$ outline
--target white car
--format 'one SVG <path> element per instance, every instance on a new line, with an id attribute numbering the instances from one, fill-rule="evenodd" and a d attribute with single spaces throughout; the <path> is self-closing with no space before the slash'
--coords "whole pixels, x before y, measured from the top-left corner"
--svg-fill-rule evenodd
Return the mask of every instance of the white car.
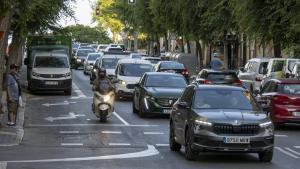
<path id="1" fill-rule="evenodd" d="M 153 66 L 156 65 L 160 60 L 161 62 L 161 58 L 159 57 L 142 57 L 143 60 L 147 60 L 150 61 Z"/>
<path id="2" fill-rule="evenodd" d="M 141 58 L 147 56 L 145 54 L 137 53 L 130 53 L 129 58 L 132 59 L 143 59 Z"/>
<path id="3" fill-rule="evenodd" d="M 119 97 L 132 97 L 133 95 L 134 88 L 135 84 L 139 82 L 140 78 L 142 77 L 145 72 L 151 72 L 151 71 L 153 67 L 150 61 L 138 59 L 123 59 L 118 61 L 118 64 L 116 70 L 116 78 L 119 82 L 115 84 L 116 90 L 116 95 Z"/>
<path id="4" fill-rule="evenodd" d="M 128 57 L 127 53 L 126 55 L 122 53 L 118 54 L 104 54 L 100 60 L 99 67 L 100 68 L 102 68 L 106 69 L 107 76 L 109 79 L 113 79 L 115 76 L 115 72 L 117 64 L 120 59 L 124 59 Z"/>
<path id="5" fill-rule="evenodd" d="M 253 92 L 255 90 L 259 90 L 260 88 L 261 82 L 265 73 L 266 73 L 267 68 L 270 58 L 263 57 L 261 58 L 255 58 L 251 59 L 246 63 L 245 67 L 241 68 L 238 74 L 238 78 L 242 81 L 243 85 L 244 86 L 249 90 Z"/>
<path id="6" fill-rule="evenodd" d="M 84 62 L 84 68 L 83 70 L 84 74 L 89 74 L 92 69 L 95 62 L 97 58 L 98 58 L 102 56 L 102 53 L 89 53 Z"/>
<path id="7" fill-rule="evenodd" d="M 105 44 L 101 44 L 99 45 L 98 46 L 96 50 L 98 52 L 102 52 L 109 46 Z"/>

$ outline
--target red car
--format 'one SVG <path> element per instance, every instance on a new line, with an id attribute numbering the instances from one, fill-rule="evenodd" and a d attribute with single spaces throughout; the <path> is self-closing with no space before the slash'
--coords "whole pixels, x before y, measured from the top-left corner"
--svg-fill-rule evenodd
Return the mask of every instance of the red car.
<path id="1" fill-rule="evenodd" d="M 263 108 L 269 113 L 270 117 L 274 124 L 293 123 L 300 123 L 300 80 L 294 79 L 272 79 L 267 82 L 263 87 L 257 98 L 258 102 L 260 102 Z"/>

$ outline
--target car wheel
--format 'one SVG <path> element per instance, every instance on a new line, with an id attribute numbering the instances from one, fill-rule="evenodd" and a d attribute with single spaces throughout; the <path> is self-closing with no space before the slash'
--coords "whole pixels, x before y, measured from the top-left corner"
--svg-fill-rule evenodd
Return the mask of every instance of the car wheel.
<path id="1" fill-rule="evenodd" d="M 145 112 L 145 108 L 143 107 L 145 107 L 142 102 L 140 102 L 139 111 L 140 112 L 138 112 L 140 117 L 145 117 L 146 116 Z"/>
<path id="2" fill-rule="evenodd" d="M 70 96 L 72 93 L 72 89 L 67 89 L 69 90 L 64 91 L 65 95 L 66 95 Z"/>
<path id="3" fill-rule="evenodd" d="M 132 108 L 134 114 L 138 113 L 138 111 L 135 107 L 135 99 L 133 97 Z"/>
<path id="4" fill-rule="evenodd" d="M 188 160 L 192 161 L 196 159 L 196 154 L 197 156 L 196 150 L 195 152 L 192 148 L 193 141 L 191 132 L 187 127 L 185 134 L 186 132 L 185 137 L 185 158 Z"/>
<path id="5" fill-rule="evenodd" d="M 181 147 L 181 144 L 177 143 L 175 139 L 174 127 L 172 121 L 170 124 L 169 142 L 169 145 L 171 150 L 174 151 L 180 151 Z"/>
<path id="6" fill-rule="evenodd" d="M 272 151 L 268 151 L 259 153 L 259 160 L 262 162 L 271 162 L 273 157 L 273 149 Z"/>

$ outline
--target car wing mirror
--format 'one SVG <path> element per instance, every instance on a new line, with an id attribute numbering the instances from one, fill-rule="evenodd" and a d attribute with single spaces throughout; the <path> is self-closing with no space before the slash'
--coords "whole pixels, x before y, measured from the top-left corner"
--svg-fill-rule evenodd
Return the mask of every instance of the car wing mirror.
<path id="1" fill-rule="evenodd" d="M 187 102 L 179 102 L 178 105 L 182 108 L 189 108 L 189 106 Z"/>

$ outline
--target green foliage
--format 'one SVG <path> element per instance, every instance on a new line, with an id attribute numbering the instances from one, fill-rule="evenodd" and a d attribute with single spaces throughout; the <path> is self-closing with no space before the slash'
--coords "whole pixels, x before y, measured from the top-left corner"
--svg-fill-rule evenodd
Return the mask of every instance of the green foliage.
<path id="1" fill-rule="evenodd" d="M 107 32 L 102 29 L 104 28 L 97 27 L 93 28 L 88 26 L 80 25 L 73 25 L 75 26 L 71 26 L 65 27 L 63 31 L 67 34 L 72 36 L 72 38 L 79 42 L 86 43 L 96 43 L 94 42 L 106 44 L 111 43 L 111 39 L 108 36 Z"/>

